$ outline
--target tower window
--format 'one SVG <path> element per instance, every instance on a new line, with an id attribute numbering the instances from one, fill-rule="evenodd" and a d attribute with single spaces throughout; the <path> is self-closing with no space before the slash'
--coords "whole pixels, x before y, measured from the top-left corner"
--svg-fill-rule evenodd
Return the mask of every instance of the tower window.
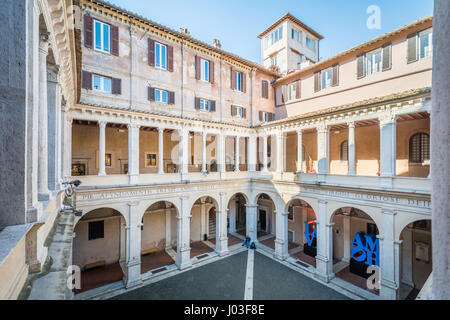
<path id="1" fill-rule="evenodd" d="M 411 137 L 410 142 L 410 162 L 415 163 L 423 163 L 430 160 L 430 138 L 428 134 L 424 133 L 417 133 Z"/>

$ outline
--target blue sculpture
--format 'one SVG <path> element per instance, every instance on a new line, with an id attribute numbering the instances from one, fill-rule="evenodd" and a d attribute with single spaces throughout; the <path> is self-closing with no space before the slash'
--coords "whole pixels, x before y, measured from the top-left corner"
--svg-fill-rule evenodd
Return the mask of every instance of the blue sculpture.
<path id="1" fill-rule="evenodd" d="M 312 245 L 314 238 L 317 238 L 317 229 L 316 227 L 312 233 L 309 232 L 310 228 L 309 230 L 310 223 L 309 222 L 305 222 L 305 230 L 304 234 L 305 234 L 307 240 L 308 246 L 312 246 Z"/>
<path id="2" fill-rule="evenodd" d="M 353 248 L 351 250 L 351 254 L 352 258 L 359 262 L 365 261 L 365 264 L 370 266 L 374 264 L 379 267 L 380 266 L 379 259 L 379 239 L 373 234 L 369 235 L 362 232 L 358 232 L 355 236 L 352 243 Z"/>

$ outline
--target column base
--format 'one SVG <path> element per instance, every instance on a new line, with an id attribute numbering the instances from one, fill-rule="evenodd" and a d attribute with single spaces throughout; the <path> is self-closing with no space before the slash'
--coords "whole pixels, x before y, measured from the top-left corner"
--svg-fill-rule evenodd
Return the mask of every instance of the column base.
<path id="1" fill-rule="evenodd" d="M 50 196 L 51 196 L 49 191 L 45 191 L 47 192 L 42 192 L 38 193 L 38 200 L 44 202 L 44 201 L 48 201 L 50 200 Z"/>
<path id="2" fill-rule="evenodd" d="M 100 173 L 97 174 L 99 175 L 97 176 L 102 177 L 106 176 L 106 173 L 104 172 Z"/>
<path id="3" fill-rule="evenodd" d="M 177 259 L 176 264 L 179 270 L 184 270 L 189 268 L 192 267 L 192 262 L 190 257 L 190 253 L 191 249 L 190 248 L 188 249 L 180 249 L 180 252 L 177 253 Z"/>
<path id="4" fill-rule="evenodd" d="M 34 207 L 28 207 L 26 213 L 26 219 L 27 223 L 33 223 L 38 221 L 38 212 L 39 212 L 38 208 Z"/>
<path id="5" fill-rule="evenodd" d="M 136 184 L 138 183 L 138 179 L 139 175 L 129 175 L 129 184 Z"/>
<path id="6" fill-rule="evenodd" d="M 288 255 L 288 254 L 285 242 L 281 240 L 275 240 L 275 250 L 274 257 L 279 260 L 283 261 L 287 259 Z"/>
<path id="7" fill-rule="evenodd" d="M 325 283 L 329 283 L 334 277 L 335 279 L 335 274 L 333 273 L 326 275 L 327 274 L 318 273 L 316 270 L 316 273 L 314 275 L 317 279 Z"/>
<path id="8" fill-rule="evenodd" d="M 380 187 L 392 189 L 393 185 L 393 181 L 392 176 L 381 176 L 380 181 Z"/>
<path id="9" fill-rule="evenodd" d="M 390 281 L 384 280 L 382 278 L 380 285 L 380 298 L 383 300 L 397 300 L 398 298 L 399 290 L 398 286 L 394 283 Z"/>
<path id="10" fill-rule="evenodd" d="M 127 271 L 125 280 L 125 284 L 127 289 L 135 287 L 141 284 L 142 284 L 141 271 L 141 265 L 140 261 L 138 262 L 133 262 L 128 264 L 127 267 Z"/>
<path id="11" fill-rule="evenodd" d="M 38 260 L 33 260 L 35 261 L 30 261 L 28 264 L 29 273 L 31 274 L 40 273 L 42 270 L 42 263 Z"/>

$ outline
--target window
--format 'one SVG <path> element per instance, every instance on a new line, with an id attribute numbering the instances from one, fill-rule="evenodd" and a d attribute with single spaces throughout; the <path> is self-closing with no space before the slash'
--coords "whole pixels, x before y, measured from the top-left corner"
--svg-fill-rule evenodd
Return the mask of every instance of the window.
<path id="1" fill-rule="evenodd" d="M 112 165 L 112 154 L 110 153 L 106 153 L 105 156 L 105 166 L 107 167 L 111 167 Z"/>
<path id="2" fill-rule="evenodd" d="M 380 72 L 382 69 L 382 50 L 381 48 L 366 54 L 366 65 L 367 75 L 369 75 Z"/>
<path id="3" fill-rule="evenodd" d="M 159 43 L 155 42 L 155 65 L 157 68 L 166 69 L 167 69 L 167 46 Z"/>
<path id="4" fill-rule="evenodd" d="M 263 112 L 262 116 L 263 120 L 263 122 L 269 122 L 270 120 L 270 116 L 268 112 Z"/>
<path id="5" fill-rule="evenodd" d="M 210 102 L 209 100 L 201 99 L 200 100 L 200 110 L 203 111 L 209 111 L 210 109 Z"/>
<path id="6" fill-rule="evenodd" d="M 312 50 L 315 51 L 316 49 L 316 41 L 307 36 L 306 39 L 306 46 Z"/>
<path id="7" fill-rule="evenodd" d="M 288 220 L 293 221 L 294 221 L 294 208 L 291 204 L 291 206 L 289 206 L 288 211 Z"/>
<path id="8" fill-rule="evenodd" d="M 97 91 L 108 93 L 111 93 L 112 91 L 112 85 L 111 87 L 112 80 L 113 79 L 97 75 L 93 75 L 93 89 Z"/>
<path id="9" fill-rule="evenodd" d="M 432 55 L 432 29 L 429 29 L 419 33 L 419 58 L 422 59 L 429 57 Z"/>
<path id="10" fill-rule="evenodd" d="M 95 48 L 96 50 L 108 53 L 110 53 L 110 25 L 103 23 L 99 21 L 95 20 L 94 23 L 94 34 L 95 40 L 94 38 Z"/>
<path id="11" fill-rule="evenodd" d="M 155 89 L 155 101 L 167 104 L 168 102 L 168 91 L 157 89 Z"/>
<path id="12" fill-rule="evenodd" d="M 243 73 L 241 72 L 234 72 L 235 82 L 234 81 L 235 86 L 234 89 L 238 91 L 243 91 Z"/>
<path id="13" fill-rule="evenodd" d="M 235 107 L 236 113 L 236 117 L 240 118 L 244 118 L 244 108 L 242 107 L 237 106 Z"/>
<path id="14" fill-rule="evenodd" d="M 411 137 L 410 142 L 410 163 L 423 163 L 430 160 L 430 139 L 428 134 L 424 133 L 417 133 Z"/>
<path id="15" fill-rule="evenodd" d="M 271 62 L 272 66 L 278 66 L 277 57 L 277 55 L 275 55 L 271 57 Z"/>
<path id="16" fill-rule="evenodd" d="M 297 96 L 297 82 L 293 82 L 288 85 L 287 99 L 288 101 L 295 100 Z"/>
<path id="17" fill-rule="evenodd" d="M 145 167 L 149 167 L 156 166 L 157 164 L 157 158 L 156 154 L 146 153 L 145 156 Z"/>
<path id="18" fill-rule="evenodd" d="M 89 241 L 92 240 L 100 239 L 104 238 L 104 221 L 96 221 L 94 222 L 89 222 L 88 231 L 88 237 Z"/>
<path id="19" fill-rule="evenodd" d="M 288 230 L 288 242 L 290 243 L 294 243 L 294 232 L 290 230 Z"/>
<path id="20" fill-rule="evenodd" d="M 265 38 L 266 45 L 266 49 L 267 48 L 277 42 L 283 38 L 283 27 L 281 26 Z"/>
<path id="21" fill-rule="evenodd" d="M 340 148 L 340 157 L 341 161 L 348 161 L 348 142 L 347 140 L 343 142 L 342 141 Z"/>
<path id="22" fill-rule="evenodd" d="M 200 59 L 201 71 L 201 80 L 208 82 L 210 82 L 210 63 L 208 60 Z"/>
<path id="23" fill-rule="evenodd" d="M 302 43 L 302 36 L 301 31 L 298 31 L 293 28 L 292 27 L 291 38 L 293 39 L 300 43 Z"/>
<path id="24" fill-rule="evenodd" d="M 333 72 L 332 68 L 328 68 L 330 69 L 323 70 L 321 73 L 321 89 L 324 89 L 332 86 L 333 79 Z"/>

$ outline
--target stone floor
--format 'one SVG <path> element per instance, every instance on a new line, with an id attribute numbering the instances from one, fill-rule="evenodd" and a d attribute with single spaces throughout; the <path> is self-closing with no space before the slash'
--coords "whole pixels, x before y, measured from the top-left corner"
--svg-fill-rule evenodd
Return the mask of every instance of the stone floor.
<path id="1" fill-rule="evenodd" d="M 315 268 L 316 266 L 316 259 L 308 255 L 306 255 L 303 251 L 292 255 L 290 256 L 292 257 L 300 260 L 300 261 L 312 266 Z"/>
<path id="2" fill-rule="evenodd" d="M 116 300 L 243 300 L 246 282 L 248 250 L 176 275 L 115 297 Z M 253 290 L 253 300 L 343 300 L 348 298 L 328 287 L 260 253 L 255 252 L 254 259 L 252 291 Z"/>
<path id="3" fill-rule="evenodd" d="M 214 252 L 214 249 L 210 247 L 202 241 L 198 242 L 191 243 L 191 247 L 190 256 L 191 260 L 193 258 L 207 253 Z M 177 251 L 177 247 L 174 247 L 175 252 Z"/>
<path id="4" fill-rule="evenodd" d="M 260 243 L 274 250 L 275 250 L 275 244 L 276 236 L 260 241 Z M 298 247 L 298 245 L 294 243 L 289 243 L 288 246 L 288 250 L 290 250 L 294 249 Z"/>
<path id="5" fill-rule="evenodd" d="M 234 236 L 230 234 L 228 234 L 228 247 L 230 247 L 236 244 L 244 242 L 241 239 Z M 212 239 L 208 240 L 215 245 L 216 243 L 216 238 L 212 238 Z"/>
<path id="6" fill-rule="evenodd" d="M 149 271 L 158 269 L 165 266 L 174 264 L 175 262 L 169 254 L 168 255 L 166 251 L 161 251 L 157 252 L 151 253 L 150 254 L 142 256 L 141 259 L 141 273 L 143 274 L 148 272 Z"/>
<path id="7" fill-rule="evenodd" d="M 83 271 L 81 274 L 81 290 L 74 290 L 75 294 L 91 290 L 102 286 L 122 280 L 124 275 L 119 263 L 114 264 L 99 268 L 97 268 L 87 271 Z"/>
<path id="8" fill-rule="evenodd" d="M 379 295 L 379 290 L 373 289 L 368 289 L 367 286 L 367 279 L 364 278 L 358 275 L 354 274 L 350 272 L 349 266 L 337 273 L 336 272 L 336 277 L 338 277 L 343 280 L 361 288 L 370 292 L 374 294 Z"/>

